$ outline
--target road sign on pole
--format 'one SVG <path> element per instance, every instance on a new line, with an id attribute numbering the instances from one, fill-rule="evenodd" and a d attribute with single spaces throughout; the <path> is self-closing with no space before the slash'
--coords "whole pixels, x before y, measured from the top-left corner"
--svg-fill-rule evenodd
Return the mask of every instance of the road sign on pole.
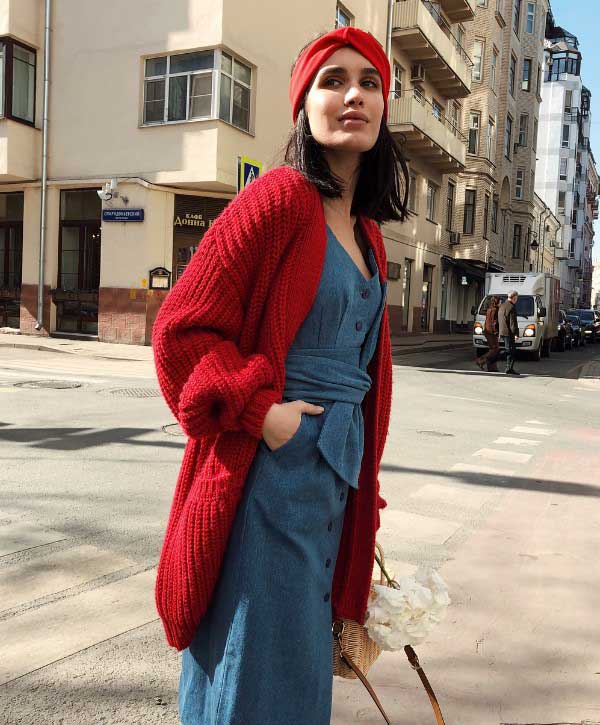
<path id="1" fill-rule="evenodd" d="M 243 156 L 238 158 L 238 193 L 242 191 L 246 186 L 260 176 L 262 172 L 263 164 Z"/>

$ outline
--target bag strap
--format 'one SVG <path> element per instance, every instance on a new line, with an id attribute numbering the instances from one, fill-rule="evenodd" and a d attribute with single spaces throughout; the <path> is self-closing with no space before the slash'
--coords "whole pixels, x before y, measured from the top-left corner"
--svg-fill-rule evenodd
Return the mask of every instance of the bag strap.
<path id="1" fill-rule="evenodd" d="M 403 648 L 412 668 L 416 671 L 426 691 L 433 709 L 436 719 L 437 725 L 446 725 L 436 696 L 420 664 L 418 657 L 411 646 L 409 644 Z"/>
<path id="2" fill-rule="evenodd" d="M 417 673 L 428 695 L 436 720 L 437 725 L 446 725 L 436 696 L 420 664 L 418 657 L 411 646 L 407 644 L 404 648 L 405 653 L 411 666 Z M 365 687 L 388 725 L 392 724 L 372 687 L 366 677 L 353 661 L 349 654 L 342 648 L 341 631 L 337 636 L 340 649 L 340 657 L 345 664 L 352 669 Z"/>

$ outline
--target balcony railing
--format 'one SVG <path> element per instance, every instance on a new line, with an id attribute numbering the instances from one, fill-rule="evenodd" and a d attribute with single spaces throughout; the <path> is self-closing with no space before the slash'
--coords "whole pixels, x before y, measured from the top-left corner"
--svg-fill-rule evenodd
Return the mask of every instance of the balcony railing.
<path id="1" fill-rule="evenodd" d="M 472 60 L 461 43 L 457 35 L 453 31 L 451 27 L 442 15 L 438 6 L 433 4 L 430 0 L 421 0 L 423 4 L 442 29 L 446 35 L 452 39 L 457 50 L 462 59 L 471 67 L 474 65 Z"/>
<path id="2" fill-rule="evenodd" d="M 418 89 L 411 89 L 402 93 L 395 92 L 390 95 L 388 124 L 393 132 L 397 130 L 403 134 L 409 155 L 421 156 L 442 171 L 455 172 L 464 168 L 467 139 L 453 120 L 441 109 L 424 96 Z"/>
<path id="3" fill-rule="evenodd" d="M 398 47 L 416 64 L 422 64 L 429 79 L 445 97 L 464 97 L 469 94 L 473 63 L 458 37 L 440 11 L 439 7 L 429 0 L 397 0 L 394 4 L 392 23 L 392 35 L 398 42 Z"/>

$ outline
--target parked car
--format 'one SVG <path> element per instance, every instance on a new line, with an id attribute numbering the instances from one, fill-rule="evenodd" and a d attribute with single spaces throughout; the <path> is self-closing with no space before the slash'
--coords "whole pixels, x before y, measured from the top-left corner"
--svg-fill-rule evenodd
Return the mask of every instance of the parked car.
<path id="1" fill-rule="evenodd" d="M 574 309 L 569 311 L 569 314 L 576 314 L 579 318 L 583 331 L 584 336 L 587 342 L 600 342 L 600 319 L 597 313 L 594 309 Z"/>
<path id="2" fill-rule="evenodd" d="M 573 337 L 573 343 L 574 347 L 585 346 L 585 337 L 583 332 L 583 328 L 578 315 L 570 312 L 566 315 L 571 325 Z"/>
<path id="3" fill-rule="evenodd" d="M 559 310 L 558 321 L 558 334 L 556 340 L 555 347 L 558 351 L 563 352 L 568 349 L 573 349 L 573 332 L 571 323 L 567 317 L 566 313 L 562 310 Z"/>

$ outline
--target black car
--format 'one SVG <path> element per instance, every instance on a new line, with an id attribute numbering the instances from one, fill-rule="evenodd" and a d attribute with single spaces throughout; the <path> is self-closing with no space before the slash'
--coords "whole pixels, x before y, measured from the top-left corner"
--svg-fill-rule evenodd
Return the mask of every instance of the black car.
<path id="1" fill-rule="evenodd" d="M 572 331 L 573 337 L 573 343 L 574 347 L 584 346 L 585 342 L 585 337 L 583 332 L 583 328 L 580 322 L 579 316 L 571 312 L 567 314 L 567 318 L 571 324 Z"/>
<path id="2" fill-rule="evenodd" d="M 559 310 L 558 325 L 558 333 L 556 341 L 556 349 L 561 352 L 563 352 L 567 349 L 572 349 L 573 345 L 573 332 L 571 323 L 567 317 L 566 313 L 562 310 Z"/>
<path id="3" fill-rule="evenodd" d="M 579 318 L 583 331 L 584 336 L 587 342 L 600 342 L 600 318 L 594 309 L 575 309 L 569 311 L 569 314 L 576 314 Z"/>

